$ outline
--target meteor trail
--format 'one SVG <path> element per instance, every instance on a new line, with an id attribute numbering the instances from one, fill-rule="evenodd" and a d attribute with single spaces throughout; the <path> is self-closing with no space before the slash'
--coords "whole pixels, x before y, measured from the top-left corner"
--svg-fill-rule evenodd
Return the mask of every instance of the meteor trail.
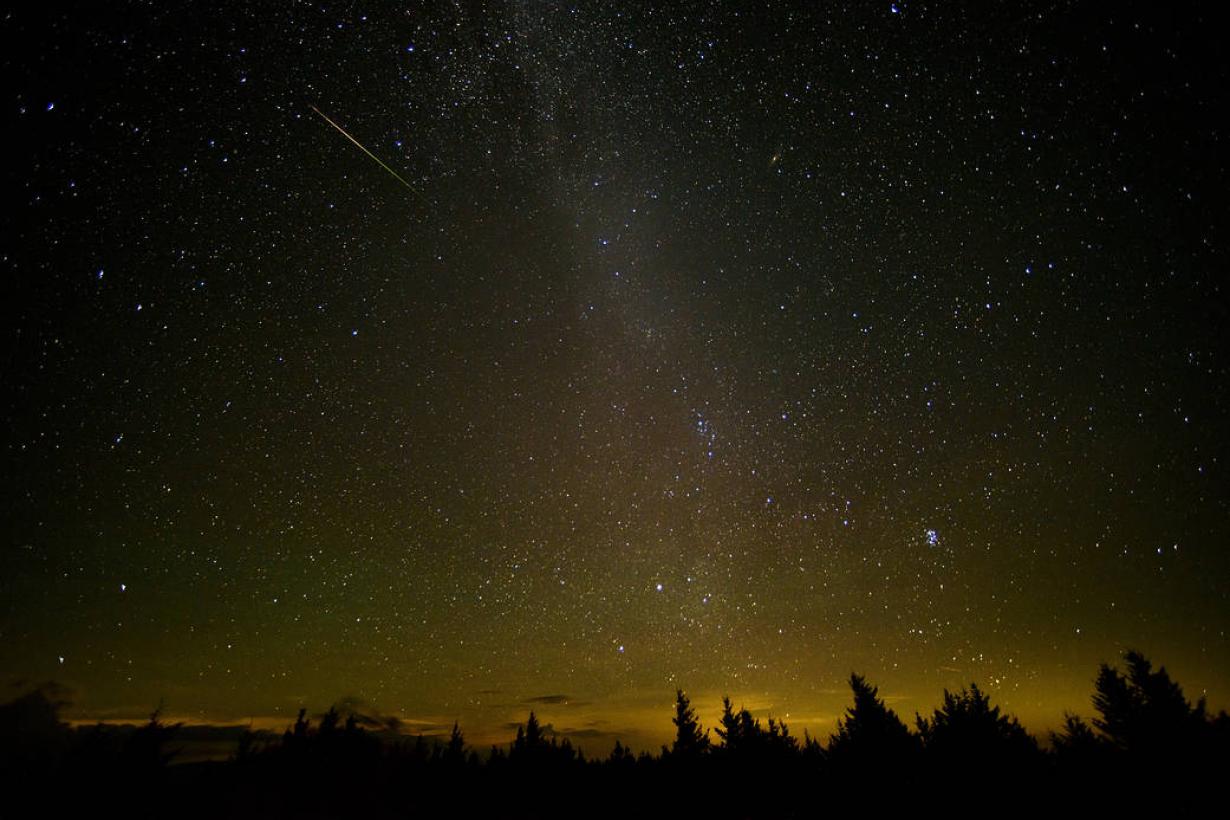
<path id="1" fill-rule="evenodd" d="M 335 122 L 313 105 L 312 110 L 372 159 L 404 186 L 413 193 L 422 198 L 422 194 L 417 191 L 404 179 Z"/>

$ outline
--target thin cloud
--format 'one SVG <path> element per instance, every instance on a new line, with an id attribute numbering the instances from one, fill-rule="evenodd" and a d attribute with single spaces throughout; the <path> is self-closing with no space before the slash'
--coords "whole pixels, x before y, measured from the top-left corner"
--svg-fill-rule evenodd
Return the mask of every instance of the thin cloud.
<path id="1" fill-rule="evenodd" d="M 532 697 L 521 701 L 522 704 L 531 705 L 535 704 L 542 705 L 551 705 L 584 706 L 589 705 L 589 701 L 579 701 L 566 694 L 552 694 Z"/>

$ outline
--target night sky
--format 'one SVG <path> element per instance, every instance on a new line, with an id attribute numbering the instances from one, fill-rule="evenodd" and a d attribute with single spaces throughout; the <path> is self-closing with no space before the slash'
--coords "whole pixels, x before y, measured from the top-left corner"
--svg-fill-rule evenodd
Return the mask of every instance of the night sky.
<path id="1" fill-rule="evenodd" d="M 1227 265 L 1227 63 L 1211 11 L 1128 3 L 695 5 L 623 3 L 114 3 L 4 11 L 3 289 L 3 538 L 0 560 L 0 695 L 51 679 L 71 688 L 75 719 L 141 719 L 159 703 L 176 719 L 286 726 L 301 705 L 316 713 L 341 699 L 430 734 L 458 719 L 472 740 L 505 741 L 531 708 L 560 735 L 604 755 L 616 735 L 640 748 L 667 738 L 676 686 L 686 688 L 710 725 L 722 696 L 826 738 L 849 701 L 848 674 L 864 673 L 905 717 L 932 709 L 945 688 L 976 682 L 1037 733 L 1089 708 L 1096 666 L 1136 646 L 1214 708 L 1230 707 L 1230 539 Z"/>

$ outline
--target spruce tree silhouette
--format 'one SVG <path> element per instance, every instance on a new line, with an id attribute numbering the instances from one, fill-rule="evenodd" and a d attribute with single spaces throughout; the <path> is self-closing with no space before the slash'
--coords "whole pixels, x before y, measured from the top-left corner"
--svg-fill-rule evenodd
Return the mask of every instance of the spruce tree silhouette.
<path id="1" fill-rule="evenodd" d="M 1076 715 L 1065 712 L 1063 729 L 1059 732 L 1051 731 L 1050 736 L 1052 746 L 1056 752 L 1065 755 L 1083 756 L 1095 752 L 1103 746 L 1105 742 L 1083 719 Z"/>
<path id="2" fill-rule="evenodd" d="M 161 722 L 162 704 L 150 716 L 149 721 L 130 735 L 121 750 L 120 761 L 123 767 L 134 773 L 141 774 L 149 774 L 162 771 L 180 751 L 178 750 L 166 750 L 166 745 L 182 727 L 182 723 L 168 725 Z"/>
<path id="3" fill-rule="evenodd" d="M 543 744 L 543 737 L 540 725 L 535 713 L 531 711 L 528 717 L 525 729 L 525 745 L 529 748 L 535 748 Z"/>
<path id="4" fill-rule="evenodd" d="M 727 752 L 737 745 L 739 732 L 739 718 L 735 715 L 729 696 L 724 696 L 722 701 L 723 705 L 723 711 L 715 730 L 722 743 L 722 749 Z"/>
<path id="5" fill-rule="evenodd" d="M 804 761 L 814 766 L 819 764 L 827 759 L 827 755 L 820 741 L 814 737 L 805 729 L 804 738 L 800 751 L 801 756 Z"/>
<path id="6" fill-rule="evenodd" d="M 1187 701 L 1179 684 L 1170 678 L 1164 667 L 1153 672 L 1151 663 L 1138 651 L 1128 650 L 1124 657 L 1128 667 L 1126 676 L 1103 662 L 1096 679 L 1093 704 L 1099 716 L 1092 719 L 1092 723 L 1115 749 L 1137 755 L 1171 755 L 1200 745 L 1210 726 L 1204 699 L 1200 699 L 1194 707 Z"/>
<path id="7" fill-rule="evenodd" d="M 677 697 L 675 709 L 675 716 L 672 721 L 676 728 L 676 737 L 669 753 L 679 758 L 695 758 L 709 751 L 710 743 L 708 731 L 702 729 L 695 712 L 682 689 L 677 689 Z"/>
<path id="8" fill-rule="evenodd" d="M 780 762 L 786 758 L 791 758 L 799 753 L 798 739 L 790 735 L 787 724 L 769 716 L 767 729 L 745 707 L 734 713 L 729 697 L 723 697 L 723 712 L 716 731 L 722 741 L 720 749 L 724 756 L 753 761 L 757 763 Z"/>
<path id="9" fill-rule="evenodd" d="M 939 764 L 958 763 L 964 766 L 982 769 L 1007 766 L 1022 766 L 1036 761 L 1039 751 L 1036 741 L 1024 729 L 1015 718 L 1002 714 L 998 706 L 991 707 L 989 698 L 972 682 L 969 688 L 956 693 L 944 689 L 942 706 L 936 710 L 930 720 L 917 716 L 918 733 L 928 757 Z"/>
<path id="10" fill-rule="evenodd" d="M 828 757 L 833 763 L 842 767 L 864 767 L 870 765 L 902 766 L 916 756 L 919 746 L 917 739 L 895 713 L 878 696 L 878 689 L 870 684 L 860 675 L 851 674 L 850 683 L 855 703 L 838 723 L 838 732 L 830 738 Z"/>
<path id="11" fill-rule="evenodd" d="M 799 751 L 798 739 L 790 735 L 788 727 L 785 722 L 769 717 L 767 730 L 762 737 L 766 750 L 769 754 L 776 757 L 791 756 Z"/>
<path id="12" fill-rule="evenodd" d="M 67 750 L 70 742 L 70 731 L 68 725 L 60 720 L 59 711 L 69 703 L 59 695 L 56 686 L 44 686 L 35 689 L 8 703 L 0 705 L 0 772 L 16 776 L 54 766 Z"/>
<path id="13" fill-rule="evenodd" d="M 1179 684 L 1171 679 L 1164 666 L 1154 671 L 1151 663 L 1140 651 L 1130 650 L 1123 655 L 1127 665 L 1126 675 L 1103 662 L 1096 677 L 1093 704 L 1097 714 L 1092 720 L 1100 747 L 1091 744 L 1082 720 L 1071 721 L 1055 744 L 1058 759 L 1087 772 L 1102 772 L 1120 778 L 1127 776 L 1155 788 L 1168 787 L 1176 794 L 1192 795 L 1185 784 L 1222 777 L 1230 765 L 1230 721 L 1221 715 L 1211 719 L 1203 697 L 1193 705 L 1186 698 Z M 1075 755 L 1077 749 L 1097 750 L 1097 754 Z"/>
<path id="14" fill-rule="evenodd" d="M 322 716 L 317 731 L 318 738 L 326 739 L 330 738 L 337 732 L 340 719 L 340 714 L 335 706 L 331 706 L 329 710 Z"/>
<path id="15" fill-rule="evenodd" d="M 758 746 L 758 742 L 762 729 L 749 710 L 744 708 L 734 713 L 729 697 L 723 696 L 723 713 L 715 730 L 722 742 L 721 750 L 727 755 L 742 755 L 750 753 Z"/>
<path id="16" fill-rule="evenodd" d="M 288 728 L 283 736 L 283 747 L 288 749 L 301 748 L 306 744 L 309 734 L 310 726 L 310 722 L 306 717 L 306 708 L 300 708 L 297 718 L 292 728 Z"/>
<path id="17" fill-rule="evenodd" d="M 454 765 L 459 765 L 465 761 L 465 747 L 464 736 L 459 727 L 459 723 L 455 721 L 450 734 L 450 737 L 444 752 L 444 759 L 448 762 Z"/>
<path id="18" fill-rule="evenodd" d="M 1065 712 L 1063 728 L 1058 732 L 1050 732 L 1051 747 L 1061 776 L 1071 781 L 1077 778 L 1099 780 L 1108 772 L 1111 763 L 1110 754 L 1113 750 L 1107 741 L 1077 715 Z"/>
<path id="19" fill-rule="evenodd" d="M 256 755 L 258 735 L 250 727 L 244 730 L 239 739 L 235 755 L 233 759 L 238 764 L 242 766 L 249 764 Z"/>
<path id="20" fill-rule="evenodd" d="M 616 767 L 620 771 L 626 772 L 635 766 L 636 758 L 632 751 L 626 747 L 617 739 L 607 762 L 612 766 Z"/>
<path id="21" fill-rule="evenodd" d="M 541 761 L 547 756 L 549 745 L 544 739 L 541 727 L 535 713 L 531 711 L 525 725 L 518 727 L 516 736 L 510 750 L 509 759 L 522 762 Z"/>

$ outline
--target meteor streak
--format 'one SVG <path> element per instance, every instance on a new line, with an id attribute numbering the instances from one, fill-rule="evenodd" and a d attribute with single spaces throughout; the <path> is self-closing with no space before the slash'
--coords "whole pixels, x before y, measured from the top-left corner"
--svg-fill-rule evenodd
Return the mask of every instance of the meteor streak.
<path id="1" fill-rule="evenodd" d="M 378 164 L 411 192 L 422 198 L 422 194 L 417 191 L 404 179 L 340 126 L 312 104 L 311 109 L 330 125 L 344 136 Z"/>

